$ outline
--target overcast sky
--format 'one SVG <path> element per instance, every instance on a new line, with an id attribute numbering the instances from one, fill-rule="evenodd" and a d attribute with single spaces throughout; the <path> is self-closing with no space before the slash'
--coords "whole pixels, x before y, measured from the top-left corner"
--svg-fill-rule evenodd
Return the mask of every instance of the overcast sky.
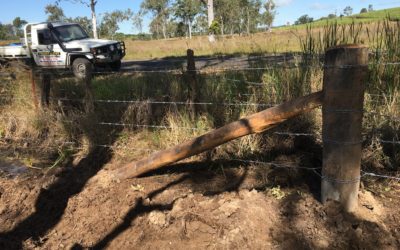
<path id="1" fill-rule="evenodd" d="M 323 16 L 326 16 L 331 13 L 335 13 L 340 14 L 346 6 L 350 6 L 354 9 L 354 13 L 359 13 L 362 7 L 368 8 L 369 3 L 373 5 L 374 9 L 382 9 L 396 7 L 400 7 L 400 1 L 388 0 L 331 0 L 319 1 L 313 0 L 309 1 L 303 0 L 275 0 L 278 6 L 276 19 L 273 25 L 282 25 L 288 22 L 293 23 L 300 16 L 306 14 L 317 19 Z M 0 0 L 1 5 L 0 12 L 0 23 L 10 23 L 17 15 L 29 22 L 41 22 L 46 20 L 46 16 L 44 12 L 44 7 L 48 4 L 55 2 L 51 0 Z M 97 7 L 97 13 L 99 14 L 119 9 L 125 9 L 130 8 L 136 12 L 139 8 L 142 0 L 99 0 Z M 77 4 L 73 4 L 66 1 L 61 4 L 67 17 L 86 16 L 90 17 L 90 9 Z M 136 33 L 137 31 L 133 29 L 131 23 L 126 22 L 121 25 L 121 32 L 128 33 Z M 144 24 L 144 31 L 148 30 L 147 26 L 149 22 L 149 17 L 146 17 Z"/>

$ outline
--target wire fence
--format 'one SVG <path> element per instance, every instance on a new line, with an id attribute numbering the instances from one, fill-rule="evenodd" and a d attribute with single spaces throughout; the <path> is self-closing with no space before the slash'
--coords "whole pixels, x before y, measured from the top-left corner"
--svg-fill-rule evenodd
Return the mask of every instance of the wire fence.
<path id="1" fill-rule="evenodd" d="M 137 100 L 131 100 L 99 99 L 94 101 L 94 103 L 98 103 L 115 104 L 121 103 L 122 104 L 136 104 L 147 105 L 151 104 L 160 105 L 181 105 L 188 106 L 192 105 L 215 106 L 215 107 L 222 106 L 229 106 L 242 107 L 246 106 L 265 107 L 274 107 L 278 105 L 277 103 L 254 103 L 244 102 L 240 103 L 220 102 L 192 102 L 194 103 L 180 101 L 172 102 L 174 101 L 169 101 Z M 127 127 L 145 128 L 154 129 L 180 129 L 191 130 L 195 131 L 200 129 L 193 127 L 176 127 L 163 125 L 145 124 L 140 124 L 117 122 L 103 121 L 95 124 L 98 125 L 104 126 Z M 297 136 L 306 136 L 318 138 L 322 138 L 320 134 L 301 133 L 287 132 L 275 132 L 276 135 Z M 373 138 L 376 138 L 380 143 L 385 144 L 399 145 L 400 143 L 399 138 L 393 138 L 390 140 L 386 139 L 384 140 L 380 138 L 380 135 L 373 135 Z M 400 121 L 400 117 L 398 117 L 382 114 L 375 112 L 368 112 L 364 111 L 364 115 L 366 116 L 370 115 L 383 117 L 389 120 L 396 121 Z M 55 101 L 72 102 L 85 102 L 85 99 L 56 98 L 51 99 Z M 10 100 L 8 99 L 29 100 L 29 98 L 19 98 L 1 95 L 0 96 L 0 100 L 3 99 Z M 4 116 L 0 116 L 0 119 L 9 119 Z"/>
<path id="2" fill-rule="evenodd" d="M 96 75 L 115 75 L 122 74 L 120 75 L 129 74 L 162 74 L 181 75 L 187 73 L 208 74 L 228 72 L 249 71 L 262 71 L 278 69 L 298 69 L 300 68 L 319 69 L 336 67 L 337 66 L 326 65 L 322 64 L 318 65 L 302 64 L 290 63 L 292 64 L 283 63 L 278 64 L 274 64 L 266 66 L 254 67 L 248 66 L 241 64 L 238 65 L 232 64 L 226 67 L 205 67 L 201 69 L 190 70 L 184 69 L 180 65 L 180 68 L 167 69 L 159 67 L 157 69 L 141 70 L 133 68 L 134 69 L 122 69 L 121 72 L 113 72 L 104 70 L 102 71 L 94 71 L 93 74 Z M 378 62 L 380 61 L 362 65 L 342 65 L 337 67 L 343 69 L 346 69 L 363 66 L 396 66 L 400 65 L 400 62 Z M 72 72 L 56 70 L 51 73 L 52 75 L 67 76 L 72 76 Z M 14 73 L 0 72 L 0 77 L 15 77 Z M 46 74 L 50 74 L 48 71 Z"/>
<path id="3" fill-rule="evenodd" d="M 287 69 L 306 68 L 315 68 L 319 69 L 328 68 L 332 68 L 332 66 L 320 64 L 321 65 L 287 64 L 276 64 L 266 67 L 249 67 L 241 65 L 231 65 L 228 67 L 215 67 L 192 70 L 174 69 L 136 70 L 128 70 L 118 73 L 102 72 L 93 72 L 97 75 L 107 74 L 166 74 L 179 75 L 194 72 L 200 74 L 223 73 L 223 72 L 264 71 L 279 68 Z M 296 163 L 264 162 L 265 161 L 238 159 L 233 158 L 229 160 L 250 164 L 264 165 L 276 168 L 299 169 L 310 170 L 322 179 L 344 184 L 357 182 L 364 178 L 369 177 L 386 179 L 400 181 L 400 177 L 379 174 L 370 172 L 362 171 L 360 177 L 352 180 L 342 180 L 332 179 L 320 173 L 321 167 L 306 167 L 300 166 Z M 116 104 L 145 104 L 168 105 L 182 105 L 186 106 L 191 105 L 218 106 L 236 106 L 240 107 L 247 106 L 272 107 L 278 105 L 275 103 L 261 103 L 239 102 L 235 103 L 227 102 L 200 102 L 174 101 L 133 100 L 115 100 L 99 99 L 94 101 L 95 103 Z M 95 124 L 101 126 L 131 127 L 155 129 L 167 129 L 198 130 L 200 128 L 192 127 L 166 126 L 162 125 L 139 124 L 116 122 L 109 122 L 103 121 Z M 114 150 L 118 149 L 139 151 L 151 153 L 155 151 L 154 149 L 140 148 L 121 145 L 114 145 L 100 144 L 98 145 L 89 145 L 95 147 L 108 148 Z M 322 138 L 322 134 L 278 131 L 272 133 L 279 136 Z M 357 67 L 378 66 L 399 66 L 400 62 L 378 62 L 365 65 L 344 65 L 337 68 L 345 69 Z M 266 87 L 273 84 L 261 82 L 257 82 L 240 79 L 225 78 L 225 80 L 235 83 L 244 83 L 249 85 Z M 400 145 L 400 141 L 394 137 L 393 140 L 384 140 L 379 138 L 377 134 L 372 137 L 383 144 Z M 374 112 L 368 112 L 367 115 L 379 116 L 396 121 L 400 121 L 400 117 L 391 116 Z M 85 149 L 79 143 L 73 142 L 63 142 L 63 144 L 54 147 L 56 148 L 68 146 L 75 146 L 74 149 Z M 84 99 L 53 98 L 54 101 L 69 102 L 84 102 Z M 0 95 L 0 99 L 11 99 L 28 100 L 23 98 L 9 97 L 5 95 Z M 367 94 L 372 97 L 387 98 L 387 95 L 373 94 Z M 11 140 L 11 138 L 0 138 L 0 140 Z M 7 76 L 3 72 L 0 76 Z"/>
<path id="4" fill-rule="evenodd" d="M 229 72 L 259 71 L 263 71 L 279 69 L 298 69 L 302 68 L 309 69 L 315 69 L 332 68 L 336 67 L 342 69 L 348 69 L 357 67 L 379 66 L 396 66 L 400 65 L 400 62 L 380 62 L 376 63 L 371 63 L 364 65 L 346 65 L 336 66 L 326 65 L 322 64 L 317 66 L 313 65 L 301 64 L 294 64 L 290 65 L 284 64 L 275 64 L 270 66 L 254 67 L 245 67 L 242 65 L 229 65 L 229 67 L 212 67 L 200 69 L 192 70 L 173 69 L 167 70 L 134 70 L 126 71 L 126 73 L 142 73 L 149 74 L 153 73 L 176 74 L 180 74 L 189 73 L 193 72 L 199 74 L 211 74 Z M 98 72 L 99 74 L 103 74 L 105 72 Z"/>
<path id="5" fill-rule="evenodd" d="M 171 105 L 179 105 L 188 106 L 192 105 L 211 106 L 236 106 L 240 107 L 247 106 L 270 107 L 273 107 L 279 105 L 276 103 L 260 103 L 238 102 L 200 102 L 178 101 L 164 101 L 142 100 L 125 100 L 107 99 L 109 100 L 103 99 L 96 99 L 92 101 L 95 103 L 105 103 L 112 104 L 112 103 L 116 104 L 120 103 L 121 104 L 148 104 Z M 82 103 L 88 100 L 83 99 L 62 98 L 49 98 L 54 101 L 75 102 L 80 102 Z M 20 98 L 8 96 L 0 96 L 0 100 L 10 100 L 12 99 L 17 100 L 21 100 L 32 101 L 28 98 Z"/>
<path id="6" fill-rule="evenodd" d="M 221 160 L 234 161 L 250 165 L 257 165 L 266 166 L 274 168 L 292 169 L 303 170 L 307 170 L 311 171 L 322 180 L 326 180 L 332 182 L 343 184 L 349 184 L 357 182 L 364 178 L 369 177 L 380 179 L 385 179 L 395 181 L 400 181 L 400 177 L 380 174 L 369 172 L 362 170 L 360 177 L 350 180 L 342 180 L 330 178 L 320 173 L 323 167 L 313 167 L 301 166 L 295 162 L 285 162 L 275 161 L 269 162 L 258 160 L 251 160 L 235 158 L 226 158 Z M 146 152 L 150 154 L 158 151 L 154 149 L 131 147 L 132 146 L 97 144 L 89 146 L 93 147 L 108 148 L 112 150 L 121 149 L 135 151 Z M 52 146 L 55 148 L 59 148 L 64 147 L 67 145 L 75 145 L 78 143 L 72 142 L 63 142 L 63 144 L 58 146 Z M 311 134 L 306 134 L 288 133 L 289 135 L 294 136 L 302 136 L 309 135 Z M 0 138 L 0 142 L 6 140 L 15 140 L 15 138 Z M 79 147 L 74 147 L 75 150 L 82 150 L 86 148 L 82 147 Z M 29 150 L 35 150 L 35 147 L 29 146 Z M 39 168 L 35 169 L 42 170 L 46 170 L 46 168 L 43 169 Z M 19 138 L 26 141 L 27 143 L 26 138 Z M 1 172 L 5 170 L 0 169 Z"/>

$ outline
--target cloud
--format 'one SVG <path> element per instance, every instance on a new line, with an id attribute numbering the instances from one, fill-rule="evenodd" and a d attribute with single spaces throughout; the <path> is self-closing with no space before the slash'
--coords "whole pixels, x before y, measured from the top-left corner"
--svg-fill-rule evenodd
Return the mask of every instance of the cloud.
<path id="1" fill-rule="evenodd" d="M 291 4 L 292 4 L 293 0 L 276 0 L 275 3 L 278 7 L 287 6 Z"/>

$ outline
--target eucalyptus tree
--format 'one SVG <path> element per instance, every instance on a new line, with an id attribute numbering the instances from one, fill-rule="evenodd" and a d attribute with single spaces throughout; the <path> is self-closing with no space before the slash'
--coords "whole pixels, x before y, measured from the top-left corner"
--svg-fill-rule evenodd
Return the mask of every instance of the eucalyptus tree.
<path id="1" fill-rule="evenodd" d="M 132 11 L 130 9 L 124 10 L 126 11 L 116 10 L 117 11 L 103 13 L 103 16 L 100 23 L 99 34 L 103 37 L 113 38 L 116 32 L 118 31 L 120 22 L 127 21 L 131 19 L 133 15 Z"/>
<path id="2" fill-rule="evenodd" d="M 272 0 L 268 0 L 264 5 L 265 11 L 263 14 L 263 22 L 266 26 L 266 30 L 269 31 L 271 30 L 273 22 L 275 18 L 276 12 L 276 5 L 274 1 Z"/>
<path id="3" fill-rule="evenodd" d="M 157 27 L 161 24 L 161 27 L 164 39 L 168 38 L 167 37 L 167 28 L 168 20 L 170 12 L 170 0 L 144 0 L 141 5 L 141 9 L 145 12 L 143 13 L 151 12 L 153 16 L 153 20 L 150 26 Z"/>
<path id="4" fill-rule="evenodd" d="M 201 3 L 197 0 L 176 0 L 173 7 L 174 12 L 174 16 L 182 21 L 187 27 L 188 34 L 190 39 L 192 38 L 192 30 L 195 18 L 201 11 Z"/>
<path id="5" fill-rule="evenodd" d="M 47 21 L 51 22 L 58 21 L 65 21 L 66 17 L 63 10 L 60 6 L 52 4 L 49 4 L 45 6 L 45 14 L 48 15 L 47 20 Z"/>
<path id="6" fill-rule="evenodd" d="M 135 28 L 140 32 L 138 33 L 143 33 L 143 18 L 144 14 L 140 9 L 137 13 L 133 13 L 133 15 L 131 19 L 132 23 L 134 27 Z"/>
<path id="7" fill-rule="evenodd" d="M 96 10 L 96 6 L 98 2 L 98 0 L 56 0 L 56 4 L 57 6 L 60 2 L 65 1 L 74 3 L 81 4 L 89 8 L 90 8 L 91 12 L 92 24 L 93 37 L 98 40 L 97 23 Z"/>
<path id="8" fill-rule="evenodd" d="M 17 38 L 18 37 L 23 35 L 22 28 L 22 27 L 28 23 L 27 21 L 20 18 L 21 17 L 16 17 L 13 21 L 12 23 L 14 28 L 14 34 Z"/>
<path id="9" fill-rule="evenodd" d="M 249 34 L 252 32 L 255 32 L 257 28 L 261 21 L 261 16 L 260 12 L 262 7 L 262 3 L 261 0 L 241 0 L 240 4 L 242 25 L 243 24 L 246 28 L 246 33 Z"/>

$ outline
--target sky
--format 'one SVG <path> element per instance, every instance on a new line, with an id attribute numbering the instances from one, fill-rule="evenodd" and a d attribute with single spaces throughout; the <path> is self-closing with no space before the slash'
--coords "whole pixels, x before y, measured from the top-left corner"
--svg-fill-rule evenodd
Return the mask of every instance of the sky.
<path id="1" fill-rule="evenodd" d="M 274 23 L 277 26 L 289 23 L 293 24 L 300 16 L 307 14 L 315 19 L 334 13 L 340 14 L 346 6 L 350 6 L 354 9 L 354 13 L 359 13 L 362 8 L 368 8 L 369 3 L 373 5 L 374 9 L 382 9 L 396 7 L 400 7 L 400 1 L 390 0 L 327 0 L 323 1 L 319 0 L 313 0 L 309 1 L 303 0 L 275 0 L 277 6 L 277 14 Z M 14 18 L 18 16 L 29 22 L 41 22 L 46 20 L 46 16 L 44 12 L 45 5 L 56 2 L 53 0 L 0 0 L 0 22 L 6 24 L 11 23 Z M 101 13 L 108 12 L 119 9 L 122 10 L 129 8 L 136 12 L 139 10 L 142 0 L 99 0 L 96 10 L 101 19 Z M 67 17 L 84 16 L 90 17 L 90 9 L 81 5 L 65 1 L 60 4 Z M 130 22 L 125 22 L 120 25 L 120 32 L 127 33 L 137 33 Z M 144 21 L 144 31 L 148 30 L 150 16 L 147 16 Z"/>

